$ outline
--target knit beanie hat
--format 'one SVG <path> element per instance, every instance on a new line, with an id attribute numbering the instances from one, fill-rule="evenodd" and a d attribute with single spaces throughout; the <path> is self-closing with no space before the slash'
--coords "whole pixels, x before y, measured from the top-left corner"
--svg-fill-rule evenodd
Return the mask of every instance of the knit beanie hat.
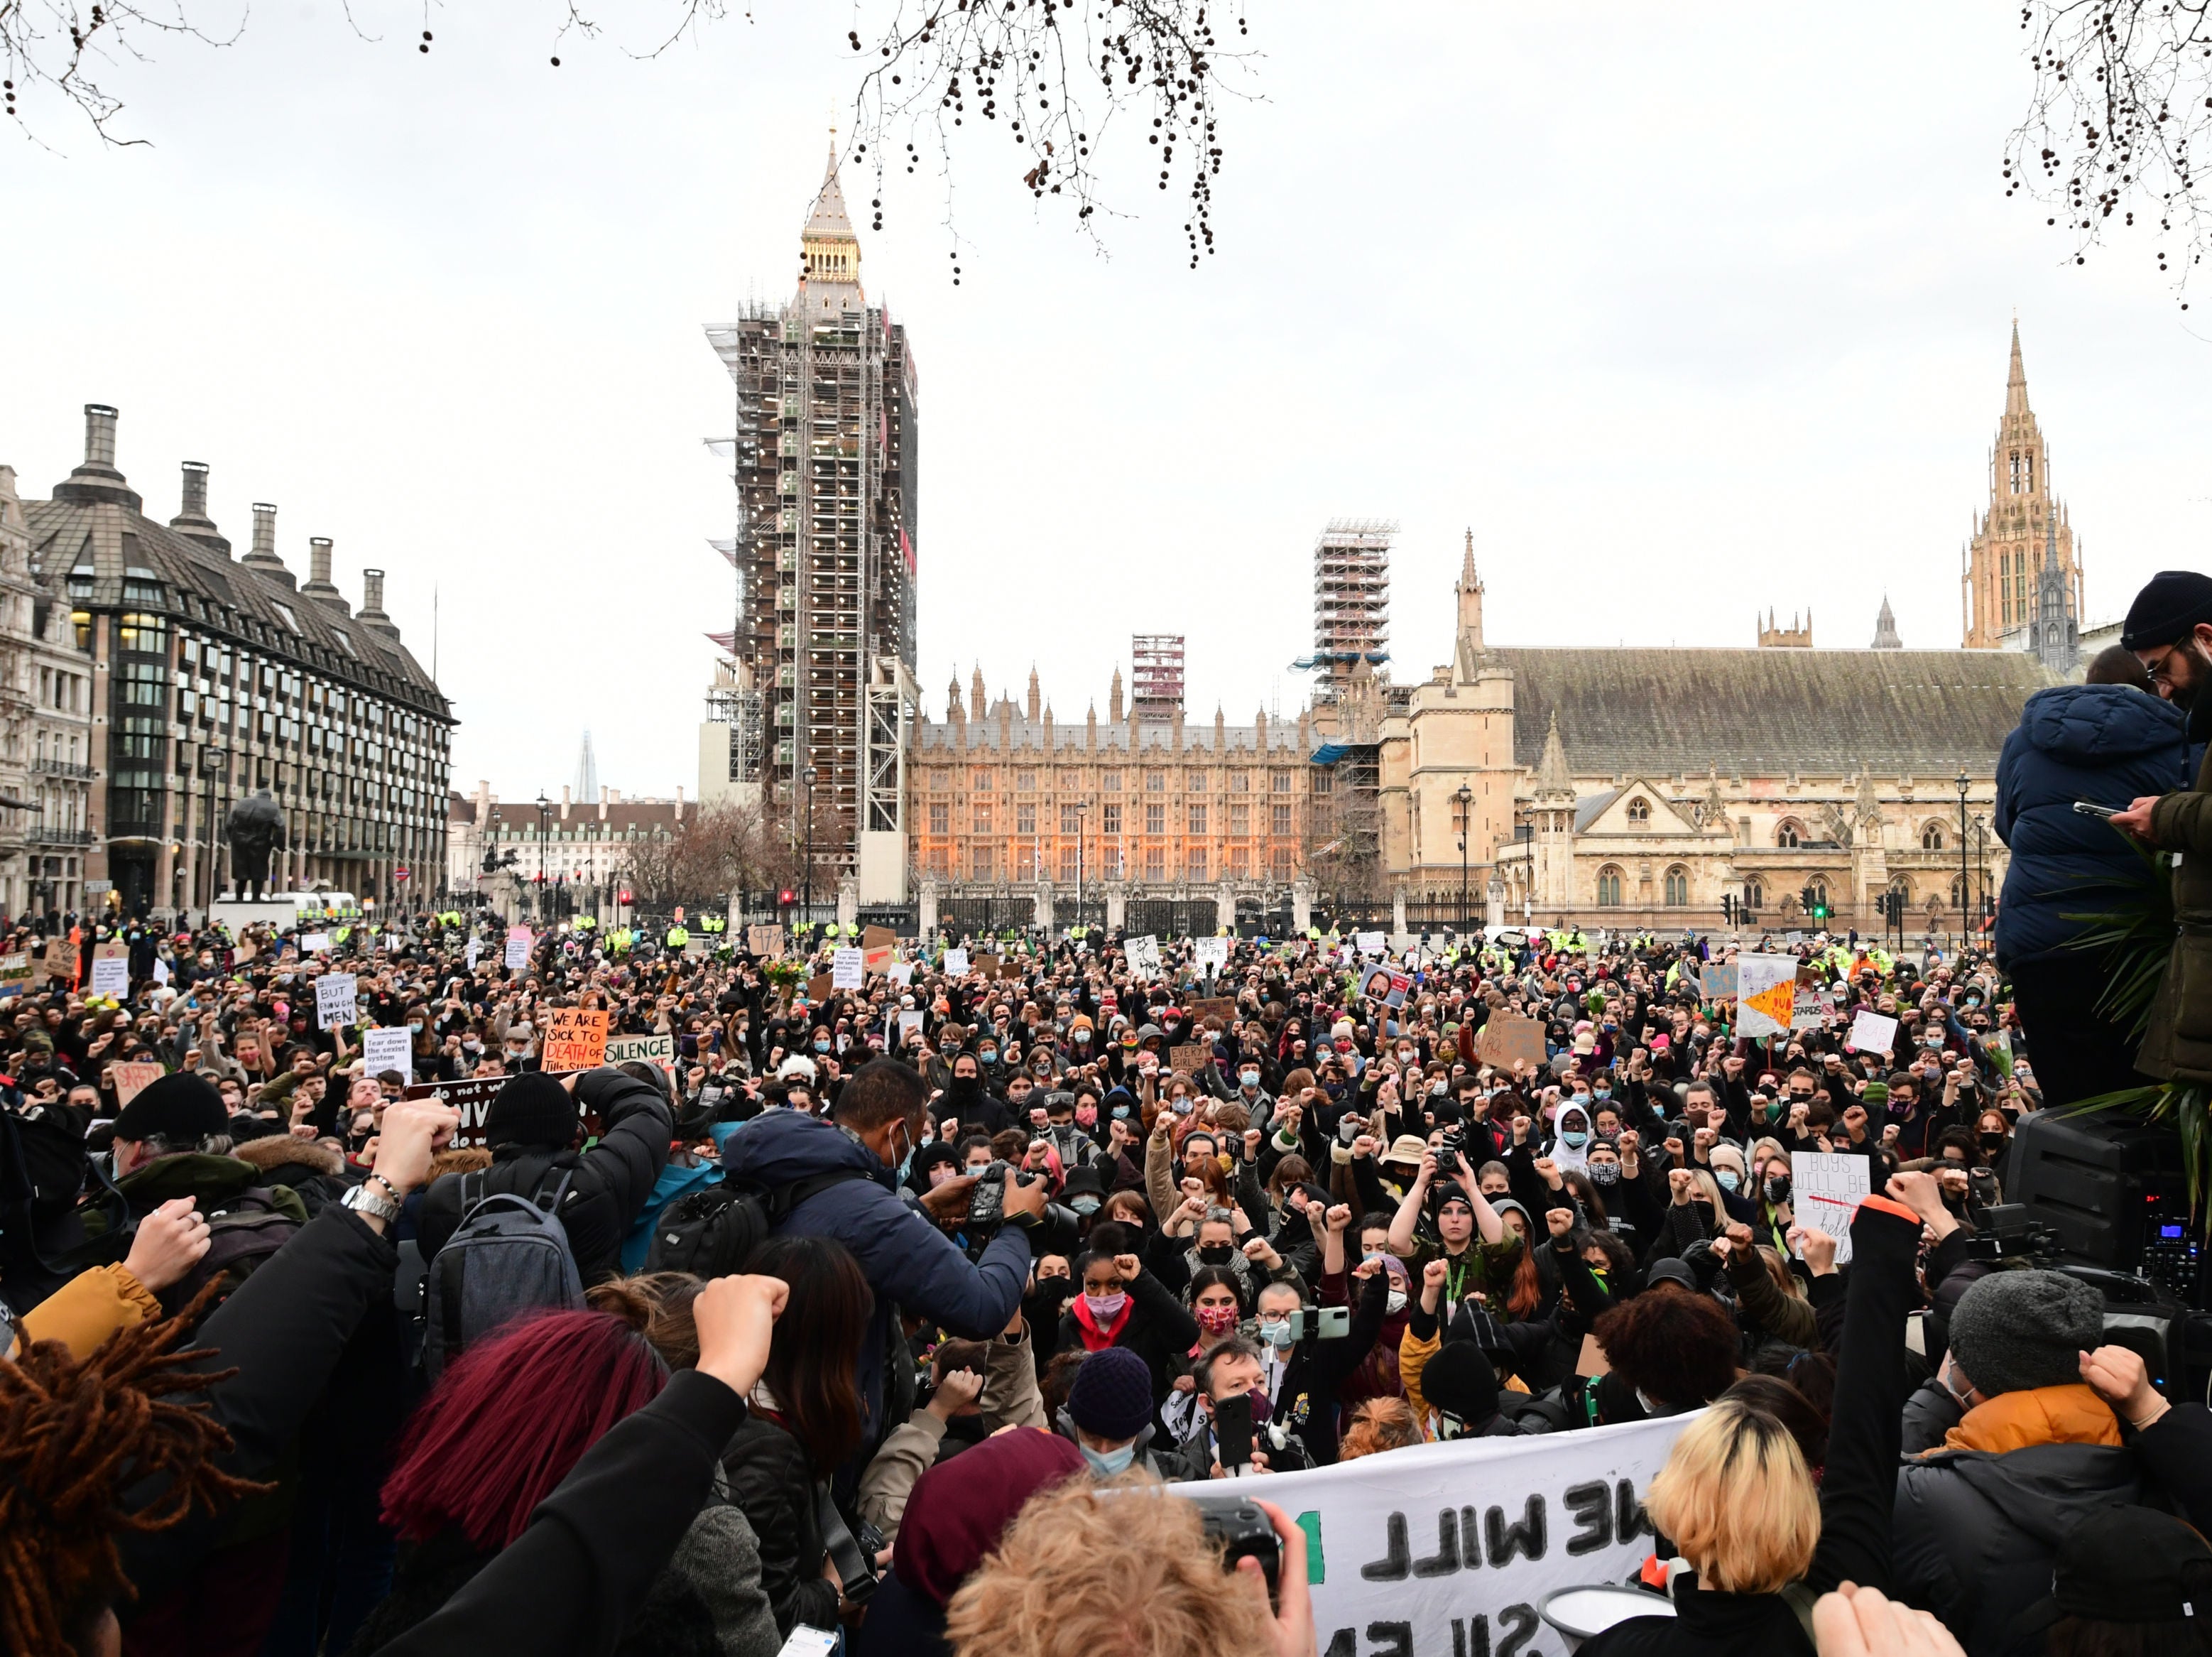
<path id="1" fill-rule="evenodd" d="M 1420 1374 L 1420 1388 L 1428 1403 L 1471 1425 L 1486 1421 L 1498 1412 L 1499 1382 L 1494 1368 L 1474 1340 L 1446 1340 Z"/>
<path id="2" fill-rule="evenodd" d="M 485 1118 L 485 1143 L 495 1149 L 506 1143 L 567 1148 L 574 1139 L 580 1118 L 574 1100 L 557 1080 L 544 1072 L 521 1072 L 507 1080 L 494 1098 Z"/>
<path id="3" fill-rule="evenodd" d="M 228 1132 L 229 1116 L 216 1087 L 200 1075 L 181 1070 L 159 1078 L 136 1094 L 115 1118 L 114 1137 L 137 1142 L 157 1136 L 174 1143 L 195 1142 L 206 1137 Z"/>
<path id="4" fill-rule="evenodd" d="M 1949 1349 L 1966 1380 L 1984 1396 L 2079 1382 L 2079 1353 L 2095 1349 L 2102 1340 L 2104 1297 L 2090 1285 L 2057 1271 L 2030 1270 L 1993 1272 L 1977 1282 L 1960 1298 L 1948 1324 Z"/>
<path id="5" fill-rule="evenodd" d="M 2175 643 L 2201 623 L 2212 622 L 2212 577 L 2193 570 L 2162 570 L 2146 583 L 2131 603 L 2124 624 L 2121 642 L 2124 648 L 2136 650 Z"/>
<path id="6" fill-rule="evenodd" d="M 1079 1367 L 1067 1400 L 1068 1416 L 1077 1427 L 1099 1438 L 1116 1441 L 1135 1438 L 1153 1412 L 1150 1370 L 1142 1357 L 1127 1348 L 1109 1347 L 1086 1356 Z"/>

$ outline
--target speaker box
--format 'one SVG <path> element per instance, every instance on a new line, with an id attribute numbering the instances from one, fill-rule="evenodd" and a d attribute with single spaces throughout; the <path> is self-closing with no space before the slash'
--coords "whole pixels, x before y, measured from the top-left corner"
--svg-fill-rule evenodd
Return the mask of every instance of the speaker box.
<path id="1" fill-rule="evenodd" d="M 2005 1197 L 2027 1208 L 2030 1219 L 2055 1233 L 2063 1260 L 2142 1277 L 2179 1302 L 2200 1309 L 2206 1306 L 2205 1254 L 2200 1234 L 2191 1223 L 2178 1135 L 2173 1129 L 2112 1114 L 2085 1115 L 2043 1110 L 2020 1118 L 2002 1179 Z"/>

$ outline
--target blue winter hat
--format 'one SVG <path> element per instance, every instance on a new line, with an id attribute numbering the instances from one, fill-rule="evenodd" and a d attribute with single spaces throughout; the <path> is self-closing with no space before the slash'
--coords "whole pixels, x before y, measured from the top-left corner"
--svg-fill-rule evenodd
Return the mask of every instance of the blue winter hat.
<path id="1" fill-rule="evenodd" d="M 1079 1429 L 1100 1439 L 1115 1441 L 1133 1439 L 1143 1429 L 1153 1412 L 1151 1371 L 1143 1358 L 1127 1348 L 1109 1347 L 1086 1356 L 1079 1367 L 1067 1401 L 1068 1417 Z"/>

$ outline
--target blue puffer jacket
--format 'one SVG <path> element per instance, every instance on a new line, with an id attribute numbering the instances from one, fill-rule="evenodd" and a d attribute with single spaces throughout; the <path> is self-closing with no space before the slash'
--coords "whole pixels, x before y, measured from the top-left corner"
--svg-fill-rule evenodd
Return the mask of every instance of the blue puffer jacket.
<path id="1" fill-rule="evenodd" d="M 895 1193 L 892 1173 L 870 1150 L 828 1122 L 801 1112 L 777 1108 L 757 1116 L 726 1144 L 722 1161 L 730 1174 L 780 1187 L 839 1168 L 860 1169 L 869 1177 L 836 1184 L 797 1205 L 778 1234 L 833 1236 L 854 1252 L 875 1295 L 875 1304 L 860 1358 L 860 1382 L 870 1442 L 882 1435 L 884 1366 L 899 1311 L 940 1325 L 954 1336 L 984 1340 L 1003 1330 L 1019 1305 L 1030 1267 L 1028 1238 L 1018 1226 L 1003 1228 L 975 1264 L 932 1221 Z"/>
<path id="2" fill-rule="evenodd" d="M 2147 889 L 2154 878 L 2149 866 L 2110 825 L 2072 810 L 2075 801 L 2124 807 L 2136 797 L 2189 788 L 2196 769 L 2185 734 L 2185 713 L 2170 703 L 2124 685 L 2048 687 L 2028 698 L 2020 726 L 2007 739 L 1997 766 L 1995 831 L 2011 850 L 1995 935 L 1998 962 L 2005 967 L 2059 951 L 2086 928 L 2064 915 L 2102 911 L 2130 888 Z"/>

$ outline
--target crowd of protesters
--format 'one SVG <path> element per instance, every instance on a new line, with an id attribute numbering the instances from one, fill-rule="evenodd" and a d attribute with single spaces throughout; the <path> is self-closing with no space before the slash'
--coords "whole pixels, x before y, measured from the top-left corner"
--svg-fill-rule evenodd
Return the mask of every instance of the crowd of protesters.
<path id="1" fill-rule="evenodd" d="M 617 948 L 588 929 L 550 933 L 512 971 L 488 918 L 362 929 L 325 956 L 283 940 L 133 932 L 130 994 L 93 998 L 71 978 L 34 977 L 0 1021 L 0 1644 L 11 1652 L 775 1654 L 803 1627 L 866 1654 L 1314 1653 L 1302 1532 L 1270 1506 L 1284 1560 L 1273 1596 L 1250 1563 L 1229 1572 L 1188 1502 L 1106 1502 L 1101 1485 L 1200 1485 L 1472 1437 L 1525 1437 L 1696 1412 L 1649 1493 L 1650 1584 L 1676 1615 L 1620 1623 L 1585 1652 L 2212 1653 L 2212 1415 L 2159 1391 L 2157 1356 L 2108 1335 L 2094 1287 L 1979 1246 L 2018 1121 L 2042 1103 L 2007 980 L 1982 956 L 1899 958 L 1824 935 L 1790 944 L 1825 997 L 1817 1023 L 1752 1040 L 1700 976 L 1734 951 L 1714 940 L 1526 933 L 1414 947 L 1398 996 L 1375 998 L 1343 940 L 1167 941 L 1158 974 L 1136 974 L 1118 937 L 982 940 L 958 972 L 933 939 L 840 990 L 731 942 Z M 1850 1252 L 1792 1204 L 1794 1153 L 1864 1158 L 1870 1195 L 1847 1221 Z M 549 1069 L 544 1044 L 566 1008 L 604 1011 L 612 1036 L 665 1037 L 665 1062 Z M 1529 1019 L 1542 1059 L 1485 1060 L 1486 1026 Z M 407 1029 L 411 1074 L 366 1069 L 368 1028 Z M 315 978 L 356 973 L 356 1016 L 323 1027 Z M 1897 1020 L 1886 1051 L 1849 1045 L 1862 1010 Z"/>

